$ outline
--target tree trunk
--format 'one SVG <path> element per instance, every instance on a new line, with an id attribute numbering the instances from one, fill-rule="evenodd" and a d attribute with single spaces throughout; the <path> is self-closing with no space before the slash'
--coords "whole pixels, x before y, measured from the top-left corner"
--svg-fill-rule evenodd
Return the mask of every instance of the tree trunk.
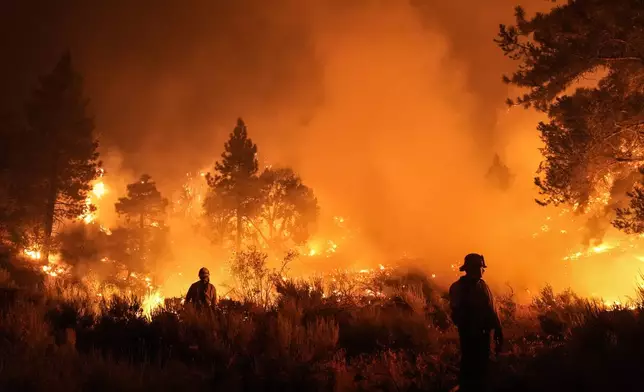
<path id="1" fill-rule="evenodd" d="M 142 265 L 143 269 L 147 272 L 148 268 L 148 263 L 146 251 L 146 237 L 145 239 L 146 234 L 144 228 L 144 213 L 140 213 L 139 224 L 138 241 L 139 251 L 139 260 L 142 261 Z"/>
<path id="2" fill-rule="evenodd" d="M 242 225 L 242 216 L 240 208 L 238 206 L 236 213 L 236 223 L 237 227 L 236 232 L 236 243 L 235 248 L 237 253 L 239 253 L 241 249 L 241 238 L 243 226 Z"/>
<path id="3" fill-rule="evenodd" d="M 42 253 L 44 262 L 48 262 L 51 249 L 51 240 L 55 218 L 55 210 L 57 197 L 58 193 L 56 177 L 54 173 L 51 179 L 49 187 L 44 220 L 44 228 L 43 251 Z"/>

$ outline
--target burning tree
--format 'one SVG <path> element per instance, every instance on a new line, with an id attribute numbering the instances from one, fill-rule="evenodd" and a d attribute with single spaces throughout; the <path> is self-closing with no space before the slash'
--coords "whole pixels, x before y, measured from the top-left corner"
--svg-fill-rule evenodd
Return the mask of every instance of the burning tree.
<path id="1" fill-rule="evenodd" d="M 127 196 L 122 198 L 115 204 L 116 212 L 125 219 L 127 225 L 113 231 L 113 238 L 122 242 L 117 260 L 121 260 L 132 269 L 142 268 L 149 269 L 152 259 L 158 257 L 164 246 L 166 230 L 164 221 L 168 200 L 156 189 L 156 184 L 149 175 L 143 174 L 138 182 L 127 185 Z"/>
<path id="2" fill-rule="evenodd" d="M 644 229 L 640 217 L 644 216 L 644 196 L 639 169 L 644 161 L 644 56 L 644 2 L 601 0 L 572 0 L 546 14 L 540 13 L 528 20 L 522 7 L 516 8 L 516 24 L 512 26 L 501 25 L 497 43 L 506 55 L 520 62 L 517 72 L 503 78 L 505 82 L 529 90 L 524 95 L 514 100 L 508 100 L 509 104 L 535 108 L 547 114 L 550 121 L 539 123 L 538 128 L 545 146 L 541 149 L 545 159 L 540 165 L 535 181 L 543 197 L 539 204 L 552 204 L 569 203 L 587 211 L 596 201 L 604 205 L 611 199 L 625 194 L 629 189 L 630 207 L 620 210 L 618 203 L 611 206 L 612 211 L 617 211 L 616 227 L 627 231 L 640 232 Z M 578 88 L 569 93 L 579 80 L 591 76 L 599 81 L 595 87 Z"/>
<path id="3" fill-rule="evenodd" d="M 251 220 L 256 211 L 259 197 L 257 182 L 258 163 L 257 156 L 257 147 L 248 136 L 246 126 L 241 117 L 225 145 L 225 150 L 222 154 L 221 161 L 215 162 L 215 174 L 207 173 L 206 178 L 211 191 L 205 206 L 207 215 L 211 220 L 215 219 L 221 222 L 220 228 L 225 229 L 225 224 L 228 212 L 232 212 L 232 217 L 235 227 L 235 247 L 238 252 L 241 248 L 241 242 L 245 232 L 243 223 L 244 219 Z"/>
<path id="4" fill-rule="evenodd" d="M 292 240 L 295 244 L 300 244 L 309 239 L 310 232 L 317 220 L 319 209 L 317 201 L 313 193 L 312 189 L 303 184 L 300 177 L 290 168 L 266 168 L 259 177 L 261 196 L 261 205 L 255 221 L 254 226 L 261 237 L 270 247 L 281 249 L 288 240 Z"/>
<path id="5" fill-rule="evenodd" d="M 98 144 L 94 134 L 94 123 L 87 113 L 88 100 L 83 96 L 83 84 L 81 76 L 73 69 L 70 53 L 64 53 L 52 72 L 40 79 L 40 85 L 33 93 L 26 110 L 26 126 L 16 137 L 21 157 L 13 162 L 14 178 L 21 178 L 14 186 L 14 193 L 30 216 L 35 216 L 40 223 L 37 231 L 42 231 L 43 250 L 42 256 L 46 261 L 50 251 L 53 228 L 56 222 L 66 219 L 75 219 L 90 211 L 93 207 L 86 204 L 87 197 L 92 188 L 90 183 L 99 176 Z"/>

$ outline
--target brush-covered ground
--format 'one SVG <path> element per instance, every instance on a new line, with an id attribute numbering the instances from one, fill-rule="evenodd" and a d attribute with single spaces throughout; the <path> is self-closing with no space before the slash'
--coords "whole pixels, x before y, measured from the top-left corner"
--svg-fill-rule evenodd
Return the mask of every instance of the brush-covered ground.
<path id="1" fill-rule="evenodd" d="M 349 292 L 337 286 L 330 293 L 320 281 L 310 283 L 278 280 L 272 298 L 261 305 L 223 300 L 213 313 L 198 314 L 170 301 L 149 319 L 144 316 L 140 301 L 134 298 L 97 299 L 78 284 L 43 281 L 25 285 L 17 284 L 12 271 L 0 270 L 0 391 L 198 391 L 202 390 L 237 391 L 448 391 L 456 385 L 458 362 L 458 339 L 447 313 L 446 293 L 421 274 L 390 274 L 373 279 L 371 289 Z M 506 351 L 492 362 L 491 391 L 641 391 L 644 387 L 644 315 L 641 298 L 629 308 L 607 308 L 583 299 L 570 292 L 556 293 L 546 287 L 530 306 L 516 306 L 511 295 L 498 295 L 497 302 L 505 330 Z M 355 293 L 389 293 L 379 296 Z"/>

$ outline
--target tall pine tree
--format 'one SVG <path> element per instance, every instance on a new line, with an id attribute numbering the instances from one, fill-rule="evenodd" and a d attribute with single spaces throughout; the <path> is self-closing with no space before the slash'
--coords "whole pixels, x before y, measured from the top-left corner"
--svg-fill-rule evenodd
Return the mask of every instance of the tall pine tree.
<path id="1" fill-rule="evenodd" d="M 211 192 L 217 194 L 221 201 L 223 208 L 234 212 L 235 229 L 235 248 L 238 253 L 241 248 L 241 243 L 244 232 L 244 218 L 249 219 L 256 212 L 259 196 L 258 182 L 257 176 L 258 170 L 257 147 L 248 136 L 245 123 L 239 117 L 237 124 L 225 145 L 225 150 L 221 156 L 221 160 L 216 162 L 214 174 L 208 173 L 206 177 Z"/>
<path id="2" fill-rule="evenodd" d="M 51 73 L 41 78 L 39 87 L 35 90 L 27 106 L 27 125 L 25 145 L 33 177 L 29 179 L 35 191 L 29 193 L 40 195 L 40 205 L 42 209 L 43 239 L 43 255 L 46 261 L 50 252 L 52 233 L 56 222 L 66 219 L 75 219 L 89 211 L 85 200 L 91 190 L 91 182 L 98 177 L 99 162 L 97 149 L 98 143 L 94 133 L 94 121 L 87 113 L 88 99 L 83 96 L 83 79 L 73 68 L 70 54 L 65 52 Z"/>

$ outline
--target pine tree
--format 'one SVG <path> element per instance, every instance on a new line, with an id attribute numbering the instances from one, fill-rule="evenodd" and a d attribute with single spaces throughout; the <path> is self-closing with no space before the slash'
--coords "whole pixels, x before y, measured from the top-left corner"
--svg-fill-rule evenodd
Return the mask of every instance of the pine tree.
<path id="1" fill-rule="evenodd" d="M 507 56 L 519 62 L 517 70 L 503 79 L 508 83 L 529 90 L 516 100 L 508 100 L 509 104 L 535 108 L 547 114 L 550 120 L 537 126 L 545 146 L 542 150 L 544 161 L 540 164 L 535 182 L 544 198 L 537 200 L 540 204 L 573 204 L 585 211 L 592 209 L 607 191 L 614 199 L 611 208 L 617 207 L 626 192 L 643 179 L 638 170 L 644 163 L 644 144 L 641 137 L 644 132 L 644 14 L 644 2 L 623 0 L 570 0 L 566 4 L 555 7 L 548 13 L 540 13 L 528 20 L 522 7 L 516 9 L 516 24 L 512 26 L 501 25 L 497 43 Z M 636 200 L 644 195 L 636 190 L 628 194 L 635 210 L 644 203 Z M 594 87 L 576 88 L 579 80 L 599 80 Z M 617 227 L 626 230 L 626 221 L 622 221 Z M 644 216 L 644 214 L 626 214 L 631 217 Z"/>
<path id="2" fill-rule="evenodd" d="M 244 218 L 249 221 L 257 209 L 259 194 L 257 179 L 258 168 L 257 147 L 248 136 L 247 129 L 241 117 L 225 144 L 225 149 L 221 156 L 221 160 L 215 163 L 215 174 L 208 173 L 206 177 L 211 193 L 215 193 L 221 201 L 223 209 L 234 211 L 235 233 L 235 248 L 238 253 L 241 248 L 241 242 L 244 235 Z"/>
<path id="3" fill-rule="evenodd" d="M 42 221 L 44 234 L 43 255 L 46 260 L 50 251 L 52 234 L 55 223 L 65 219 L 75 219 L 88 212 L 86 199 L 91 189 L 91 182 L 98 177 L 99 162 L 97 149 L 98 143 L 95 137 L 93 120 L 87 113 L 88 100 L 83 95 L 83 84 L 81 76 L 73 70 L 70 53 L 65 53 L 59 61 L 51 73 L 41 78 L 39 87 L 35 90 L 27 106 L 27 127 L 23 144 L 25 155 L 24 170 L 30 172 L 29 180 L 31 184 L 30 196 L 38 195 L 38 204 L 42 209 Z"/>
<path id="4" fill-rule="evenodd" d="M 145 174 L 140 177 L 139 181 L 127 185 L 127 196 L 119 199 L 115 205 L 116 211 L 119 215 L 124 216 L 127 222 L 141 229 L 149 227 L 157 227 L 162 226 L 168 204 L 168 200 L 161 195 L 156 186 L 156 184 L 149 175 Z"/>
<path id="5" fill-rule="evenodd" d="M 114 235 L 123 239 L 125 251 L 123 262 L 133 270 L 142 266 L 149 271 L 152 265 L 164 250 L 164 245 L 167 229 L 165 225 L 165 219 L 168 200 L 162 196 L 149 175 L 143 174 L 138 181 L 127 185 L 127 196 L 119 199 L 115 205 L 116 211 L 119 215 L 125 218 L 126 226 L 116 230 Z"/>

